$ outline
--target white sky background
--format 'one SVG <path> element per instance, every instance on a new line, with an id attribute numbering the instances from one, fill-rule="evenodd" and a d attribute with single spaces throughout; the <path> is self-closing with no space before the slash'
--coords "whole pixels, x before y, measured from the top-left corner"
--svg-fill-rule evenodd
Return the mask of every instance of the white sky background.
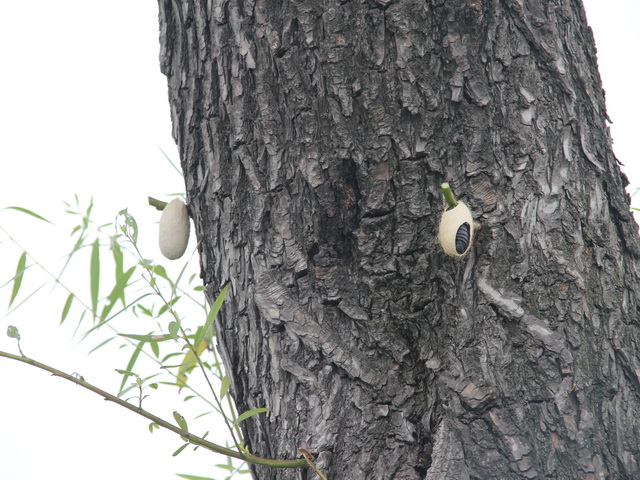
<path id="1" fill-rule="evenodd" d="M 94 217 L 98 223 L 111 222 L 118 211 L 127 206 L 140 223 L 143 252 L 147 258 L 161 259 L 156 244 L 158 214 L 145 204 L 147 195 L 163 198 L 167 193 L 184 191 L 182 179 L 163 158 L 158 146 L 178 163 L 171 134 L 165 79 L 159 71 L 157 4 L 152 1 L 113 0 L 109 2 L 0 0 L 0 208 L 13 204 L 31 208 L 58 225 L 53 228 L 16 212 L 0 211 L 0 223 L 43 262 L 56 265 L 69 248 L 70 217 L 63 213 L 63 200 L 71 201 L 76 192 L 85 206 L 92 195 L 96 204 Z M 189 448 L 174 459 L 170 454 L 183 442 L 167 431 L 147 432 L 148 421 L 74 385 L 27 366 L 0 357 L 0 480 L 18 480 L 148 478 L 167 480 L 176 478 L 175 472 L 224 478 L 209 467 L 226 459 L 200 449 L 194 453 Z M 615 150 L 634 188 L 640 185 L 640 170 L 636 131 L 640 100 L 631 86 L 640 78 L 638 55 L 640 48 L 640 3 L 635 0 L 584 1 L 598 46 L 600 69 L 606 92 Z M 121 378 L 112 368 L 125 368 L 129 353 L 108 347 L 88 357 L 85 353 L 99 342 L 72 340 L 75 323 L 68 320 L 62 328 L 57 326 L 65 296 L 46 288 L 16 313 L 2 319 L 11 290 L 6 287 L 0 293 L 0 350 L 17 353 L 15 342 L 4 335 L 8 324 L 19 326 L 24 353 L 69 373 L 78 372 L 104 389 L 116 393 Z M 175 399 L 168 403 L 156 402 L 160 390 L 145 407 L 170 421 L 172 410 L 178 410 L 187 417 L 199 413 Z M 12 276 L 20 251 L 5 243 L 0 244 L 0 283 Z M 86 271 L 77 272 L 79 289 L 88 292 L 88 262 L 85 258 Z M 40 285 L 26 271 L 22 294 Z M 195 259 L 192 271 L 199 270 Z"/>

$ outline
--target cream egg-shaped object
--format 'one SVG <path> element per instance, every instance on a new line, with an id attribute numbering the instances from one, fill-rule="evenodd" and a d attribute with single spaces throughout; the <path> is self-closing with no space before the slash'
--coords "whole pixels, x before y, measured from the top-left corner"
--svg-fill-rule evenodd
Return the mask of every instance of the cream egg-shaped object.
<path id="1" fill-rule="evenodd" d="M 459 258 L 464 256 L 469 252 L 474 232 L 474 223 L 473 218 L 469 209 L 463 202 L 457 202 L 456 206 L 444 211 L 439 226 L 438 235 L 438 239 L 445 253 L 452 257 Z"/>
<path id="2" fill-rule="evenodd" d="M 159 228 L 159 245 L 161 253 L 169 260 L 175 260 L 182 257 L 187 247 L 189 237 L 190 229 L 189 217 L 186 205 L 179 199 L 174 199 L 165 206 L 160 219 Z"/>

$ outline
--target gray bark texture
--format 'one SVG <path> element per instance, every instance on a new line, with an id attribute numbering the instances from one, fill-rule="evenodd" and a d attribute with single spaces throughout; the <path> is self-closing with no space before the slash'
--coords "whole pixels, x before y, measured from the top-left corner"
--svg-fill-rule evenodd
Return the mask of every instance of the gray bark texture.
<path id="1" fill-rule="evenodd" d="M 270 411 L 243 422 L 246 441 L 254 454 L 275 458 L 297 458 L 299 446 L 309 450 L 328 479 L 640 479 L 640 377 L 639 274 L 640 242 L 624 188 L 627 182 L 613 154 L 592 35 L 580 0 L 208 0 L 160 0 L 161 67 L 168 80 L 172 119 L 200 250 L 203 279 L 212 298 L 226 281 L 232 286 L 216 329 L 239 411 L 266 406 Z M 439 184 L 447 180 L 481 225 L 471 253 L 459 261 L 445 256 L 437 241 L 437 227 L 443 207 Z M 317 479 L 313 471 L 253 468 L 257 479 Z"/>

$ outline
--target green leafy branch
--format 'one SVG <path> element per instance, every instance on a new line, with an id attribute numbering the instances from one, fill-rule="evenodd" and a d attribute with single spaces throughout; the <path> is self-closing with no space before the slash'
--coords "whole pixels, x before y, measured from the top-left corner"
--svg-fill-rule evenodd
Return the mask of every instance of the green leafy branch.
<path id="1" fill-rule="evenodd" d="M 220 309 L 228 291 L 228 286 L 224 287 L 213 304 L 206 317 L 205 324 L 197 329 L 192 341 L 182 325 L 181 319 L 174 307 L 179 297 L 176 296 L 177 282 L 172 282 L 166 275 L 166 271 L 152 265 L 144 259 L 137 246 L 137 225 L 134 218 L 124 209 L 118 216 L 124 220 L 120 223 L 120 230 L 126 239 L 130 242 L 147 274 L 144 278 L 163 304 L 162 308 L 170 314 L 174 319 L 168 326 L 169 334 L 139 337 L 141 346 L 144 342 L 157 342 L 171 339 L 178 340 L 178 333 L 186 345 L 187 351 L 178 371 L 177 380 L 178 386 L 185 385 L 187 372 L 197 364 L 201 371 L 216 404 L 217 409 L 220 413 L 240 453 L 245 443 L 238 440 L 242 437 L 237 421 L 231 421 L 225 413 L 221 401 L 225 396 L 228 390 L 228 377 L 224 376 L 219 367 L 220 363 L 217 358 L 218 374 L 222 381 L 221 393 L 219 397 L 207 374 L 207 370 L 201 358 L 202 351 L 213 342 L 213 323 Z M 157 284 L 156 273 L 168 280 L 172 287 L 171 298 L 167 300 Z M 235 410 L 229 396 L 229 408 L 235 418 Z M 132 339 L 136 336 L 129 334 L 123 335 Z M 123 386 L 127 377 L 123 377 Z M 225 387 L 225 377 L 227 382 Z"/>
<path id="2" fill-rule="evenodd" d="M 97 394 L 103 398 L 150 420 L 155 424 L 179 435 L 189 444 L 199 446 L 214 452 L 255 464 L 276 468 L 302 468 L 308 465 L 306 459 L 286 460 L 267 459 L 247 453 L 240 453 L 234 450 L 215 444 L 201 437 L 188 432 L 186 423 L 182 417 L 177 426 L 99 388 L 87 382 L 81 377 L 68 374 L 28 357 L 15 355 L 4 351 L 0 351 L 0 357 L 6 358 L 27 364 L 45 371 L 71 382 Z M 174 418 L 180 418 L 178 414 L 174 414 Z"/>
<path id="3" fill-rule="evenodd" d="M 164 267 L 144 258 L 138 248 L 138 224 L 126 209 L 119 212 L 115 223 L 116 233 L 107 244 L 101 239 L 102 229 L 110 224 L 101 225 L 95 233 L 90 230 L 93 201 L 85 211 L 81 210 L 76 195 L 76 206 L 67 205 L 67 213 L 81 216 L 82 220 L 72 231 L 72 236 L 78 237 L 59 275 L 54 275 L 24 249 L 5 231 L 7 235 L 22 251 L 14 277 L 2 286 L 13 282 L 10 304 L 10 308 L 18 296 L 26 269 L 37 265 L 68 293 L 62 312 L 60 324 L 68 317 L 73 305 L 81 305 L 80 323 L 87 312 L 93 320 L 93 326 L 84 334 L 83 339 L 105 326 L 117 334 L 94 347 L 91 352 L 102 347 L 115 338 L 121 338 L 133 346 L 134 350 L 125 369 L 116 370 L 123 375 L 118 395 L 113 396 L 86 383 L 82 377 L 70 376 L 28 358 L 22 352 L 18 330 L 13 326 L 7 330 L 8 335 L 17 339 L 21 357 L 4 354 L 0 355 L 34 365 L 84 386 L 110 400 L 151 419 L 150 431 L 161 426 L 173 430 L 141 408 L 146 389 L 157 389 L 159 383 L 184 388 L 195 394 L 184 397 L 185 401 L 196 396 L 212 406 L 222 417 L 230 433 L 237 451 L 205 441 L 206 434 L 201 437 L 181 435 L 185 442 L 173 455 L 178 454 L 189 445 L 201 446 L 226 455 L 229 463 L 221 466 L 234 474 L 241 470 L 230 463 L 231 458 L 277 467 L 279 460 L 261 459 L 251 454 L 243 443 L 239 423 L 268 409 L 264 408 L 252 409 L 237 416 L 229 390 L 230 381 L 223 371 L 215 349 L 211 348 L 215 335 L 214 322 L 228 291 L 228 286 L 224 287 L 210 308 L 197 300 L 179 285 L 188 263 L 184 266 L 175 280 L 169 277 Z M 89 278 L 90 302 L 84 302 L 61 281 L 62 274 L 76 252 L 84 248 L 90 249 Z M 158 323 L 161 333 L 136 334 L 119 332 L 111 325 L 111 321 L 126 311 L 139 312 L 155 320 L 167 313 L 172 318 L 165 329 Z M 181 317 L 174 307 L 182 297 L 188 298 L 204 309 L 206 320 L 193 333 L 184 325 Z M 100 298 L 100 279 L 101 273 L 100 250 L 109 244 L 115 266 L 115 284 L 106 297 Z M 147 356 L 174 378 L 173 382 L 147 382 L 158 375 L 142 376 L 133 370 L 141 354 Z M 196 367 L 200 369 L 213 398 L 213 403 L 193 388 L 187 381 L 188 374 Z M 126 302 L 125 293 L 137 280 L 133 280 L 135 271 L 151 289 L 131 302 Z M 160 342 L 172 341 L 184 344 L 179 352 L 173 352 L 160 359 Z M 148 296 L 159 298 L 161 305 L 159 311 L 154 313 L 154 303 L 149 309 L 140 302 Z M 125 270 L 124 251 L 133 252 L 137 263 Z M 174 417 L 183 433 L 188 431 L 185 419 L 176 413 Z M 31 211 L 20 207 L 11 208 L 41 220 L 47 220 Z M 201 359 L 205 349 L 212 354 L 215 363 L 209 364 Z M 176 365 L 166 365 L 167 360 L 181 354 L 183 359 Z M 221 381 L 219 391 L 215 389 L 209 377 L 211 373 Z M 170 288 L 170 295 L 166 295 L 160 287 L 161 281 L 166 281 Z M 305 466 L 304 461 L 285 461 L 286 466 Z M 135 388 L 137 395 L 123 400 L 124 395 Z M 150 199 L 150 203 L 160 209 L 163 202 Z M 205 288 L 200 286 L 193 289 L 200 292 Z M 115 309 L 117 303 L 122 303 L 122 308 Z M 129 402 L 137 399 L 137 407 Z M 28 299 L 36 293 L 40 287 L 26 298 Z M 185 478 L 197 478 L 189 475 L 181 475 Z M 27 266 L 28 257 L 34 262 Z M 134 381 L 127 386 L 127 382 L 131 377 Z M 148 345 L 153 355 L 144 348 Z M 225 396 L 228 406 L 223 407 Z M 313 462 L 305 461 L 313 467 Z"/>

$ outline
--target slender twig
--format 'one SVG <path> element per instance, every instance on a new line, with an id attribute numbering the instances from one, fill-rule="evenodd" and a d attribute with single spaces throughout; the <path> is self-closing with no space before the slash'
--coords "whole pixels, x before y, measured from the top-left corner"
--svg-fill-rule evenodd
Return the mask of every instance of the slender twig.
<path id="1" fill-rule="evenodd" d="M 308 464 L 322 480 L 328 480 L 326 476 L 318 469 L 314 463 L 314 459 L 312 455 L 305 449 L 303 447 L 299 447 L 298 449 L 302 454 L 304 456 L 305 460 Z"/>
<path id="2" fill-rule="evenodd" d="M 308 463 L 306 459 L 286 460 L 268 459 L 249 454 L 241 454 L 233 450 L 208 441 L 203 438 L 190 433 L 160 418 L 105 391 L 87 382 L 80 376 L 71 375 L 39 362 L 28 357 L 11 354 L 7 352 L 0 351 L 0 357 L 11 359 L 30 365 L 48 372 L 89 390 L 108 400 L 144 417 L 161 426 L 183 437 L 190 443 L 227 456 L 260 465 L 276 468 L 302 468 L 307 467 Z"/>

